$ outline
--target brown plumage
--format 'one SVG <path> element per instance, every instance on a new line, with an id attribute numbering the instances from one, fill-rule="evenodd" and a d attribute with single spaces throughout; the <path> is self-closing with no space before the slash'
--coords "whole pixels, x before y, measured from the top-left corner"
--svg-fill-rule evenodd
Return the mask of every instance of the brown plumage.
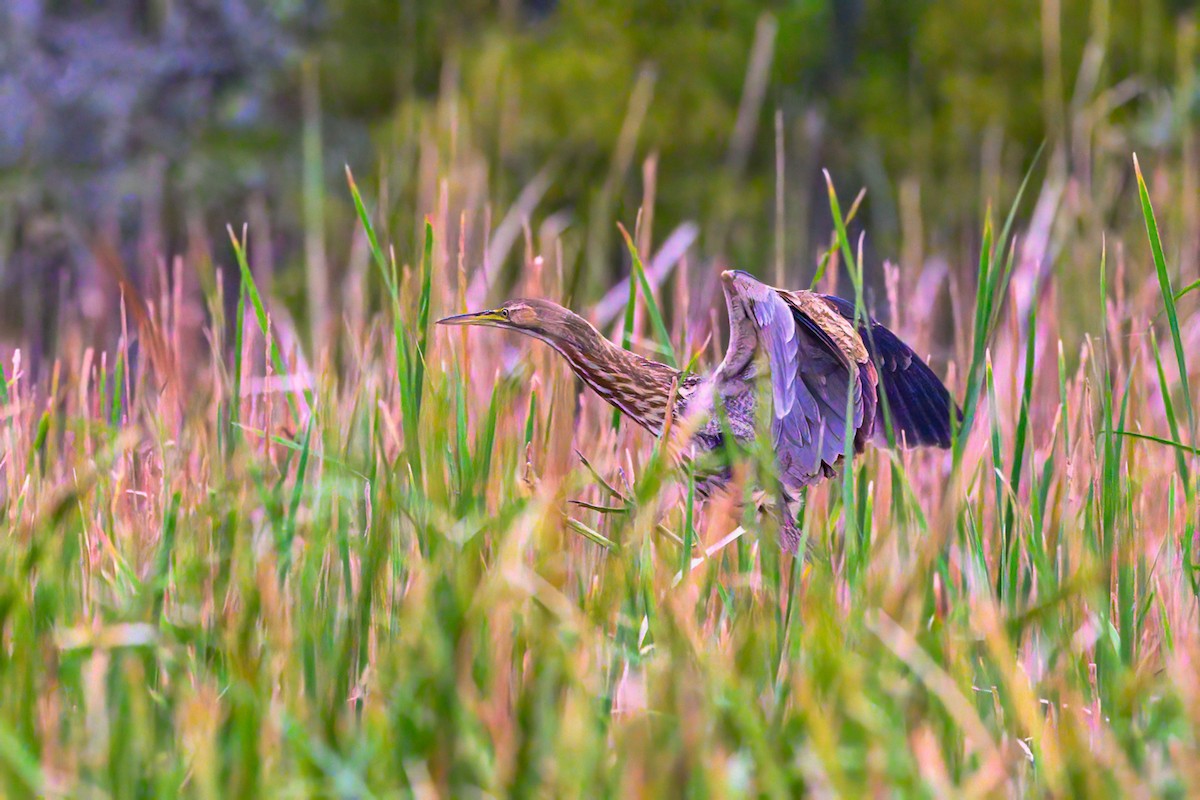
<path id="1" fill-rule="evenodd" d="M 688 374 L 615 346 L 583 318 L 550 301 L 533 299 L 512 300 L 496 309 L 444 318 L 438 324 L 491 326 L 517 331 L 545 341 L 565 358 L 577 376 L 597 394 L 656 436 L 661 435 L 669 404 L 676 419 L 701 415 L 692 443 L 702 451 L 722 448 L 724 432 L 713 405 L 719 397 L 725 408 L 725 419 L 736 439 L 747 441 L 755 438 L 757 382 L 764 364 L 770 375 L 773 435 L 783 496 L 833 475 L 847 450 L 846 435 L 851 432 L 853 449 L 860 453 L 868 441 L 887 445 L 883 408 L 890 413 L 895 441 L 902 446 L 949 447 L 955 406 L 945 387 L 926 364 L 892 332 L 875 321 L 856 329 L 853 304 L 838 298 L 805 291 L 789 292 L 762 284 L 743 271 L 726 271 L 722 275 L 730 326 L 730 340 L 724 360 L 707 376 Z M 793 552 L 801 539 L 792 517 L 783 513 L 782 547 Z M 728 479 L 728 471 L 706 476 L 700 489 L 706 492 Z"/>

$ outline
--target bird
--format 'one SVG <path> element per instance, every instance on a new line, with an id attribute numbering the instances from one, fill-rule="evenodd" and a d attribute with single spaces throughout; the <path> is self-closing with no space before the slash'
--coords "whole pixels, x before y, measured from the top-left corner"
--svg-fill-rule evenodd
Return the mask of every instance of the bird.
<path id="1" fill-rule="evenodd" d="M 438 319 L 438 325 L 486 326 L 520 333 L 544 341 L 564 358 L 577 377 L 599 396 L 657 438 L 674 421 L 694 418 L 691 446 L 700 453 L 723 450 L 727 433 L 743 444 L 754 439 L 763 416 L 769 420 L 781 496 L 780 547 L 796 554 L 804 537 L 787 507 L 803 489 L 836 475 L 850 446 L 859 454 L 867 445 L 948 448 L 961 413 L 943 382 L 913 350 L 884 325 L 857 311 L 855 303 L 833 295 L 780 289 L 761 282 L 744 270 L 726 270 L 720 275 L 729 321 L 729 343 L 723 360 L 707 374 L 688 373 L 617 346 L 581 316 L 547 299 L 515 298 L 495 308 Z M 706 472 L 697 488 L 704 497 L 730 480 L 733 472 L 727 467 Z M 758 403 L 770 402 L 770 415 L 759 416 Z M 769 382 L 769 391 L 758 391 L 761 381 Z M 719 401 L 725 413 L 715 413 Z"/>

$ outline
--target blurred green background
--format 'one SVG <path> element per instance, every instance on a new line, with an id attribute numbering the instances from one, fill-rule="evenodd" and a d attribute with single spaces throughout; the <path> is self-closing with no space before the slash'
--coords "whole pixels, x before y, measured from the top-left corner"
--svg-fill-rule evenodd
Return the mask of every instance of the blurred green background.
<path id="1" fill-rule="evenodd" d="M 795 0 L 791 2 L 583 0 L 117 0 L 18 0 L 1 11 L 0 102 L 7 114 L 0 140 L 0 341 L 53 352 L 63 315 L 90 320 L 90 336 L 115 335 L 109 295 L 115 268 L 146 289 L 161 260 L 198 252 L 225 269 L 230 260 L 223 226 L 248 222 L 259 244 L 255 268 L 302 322 L 315 290 L 336 314 L 356 232 L 343 167 L 351 166 L 405 256 L 422 215 L 437 212 L 429 178 L 475 152 L 480 196 L 450 198 L 446 205 L 487 214 L 493 226 L 528 187 L 536 202 L 528 207 L 532 229 L 551 219 L 564 244 L 564 292 L 570 300 L 594 299 L 627 269 L 614 222 L 632 227 L 646 194 L 646 162 L 655 164 L 653 226 L 658 240 L 687 220 L 697 222 L 699 257 L 805 286 L 829 237 L 822 168 L 830 170 L 847 204 L 860 187 L 868 190 L 856 230 L 865 230 L 869 273 L 886 257 L 908 268 L 937 256 L 971 274 L 985 207 L 1005 208 L 1040 144 L 1066 162 L 1074 192 L 1127 194 L 1131 151 L 1178 156 L 1194 150 L 1197 96 L 1194 4 L 1180 0 Z M 1137 210 L 1131 203 L 1100 205 L 1093 223 L 1104 229 Z M 1089 182 L 1097 163 L 1109 157 L 1121 167 L 1103 187 Z M 514 247 L 497 273 L 512 283 L 521 247 Z M 1195 242 L 1185 242 L 1184 265 L 1194 264 Z"/>

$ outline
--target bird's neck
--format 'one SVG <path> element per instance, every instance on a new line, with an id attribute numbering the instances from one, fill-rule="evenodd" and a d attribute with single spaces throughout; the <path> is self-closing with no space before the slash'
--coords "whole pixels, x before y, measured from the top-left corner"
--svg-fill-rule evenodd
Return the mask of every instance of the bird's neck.
<path id="1" fill-rule="evenodd" d="M 742 384 L 755 378 L 755 356 L 759 348 L 758 329 L 741 297 L 727 294 L 726 299 L 730 333 L 727 351 L 723 360 L 714 371 L 713 378 L 718 385 L 735 384 Z"/>
<path id="2" fill-rule="evenodd" d="M 575 374 L 602 398 L 656 436 L 661 435 L 673 385 L 683 375 L 680 371 L 667 365 L 652 361 L 615 345 L 580 318 L 569 336 L 539 336 L 564 357 Z"/>

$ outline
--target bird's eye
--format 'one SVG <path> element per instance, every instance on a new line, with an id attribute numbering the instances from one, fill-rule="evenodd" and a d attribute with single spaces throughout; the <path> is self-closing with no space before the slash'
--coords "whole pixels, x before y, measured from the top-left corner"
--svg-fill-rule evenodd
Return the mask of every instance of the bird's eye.
<path id="1" fill-rule="evenodd" d="M 510 311 L 506 308 L 500 309 L 500 314 L 504 319 L 508 319 L 510 316 Z"/>

